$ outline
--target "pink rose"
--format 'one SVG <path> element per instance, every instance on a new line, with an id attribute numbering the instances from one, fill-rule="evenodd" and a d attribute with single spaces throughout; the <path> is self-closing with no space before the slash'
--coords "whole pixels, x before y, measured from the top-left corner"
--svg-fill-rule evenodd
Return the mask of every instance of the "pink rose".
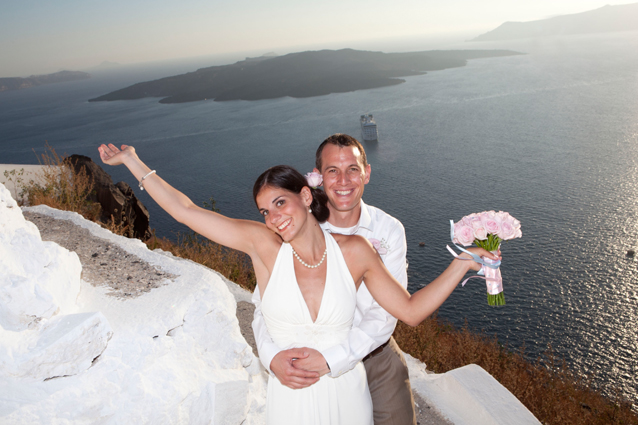
<path id="1" fill-rule="evenodd" d="M 457 223 L 454 227 L 454 242 L 462 245 L 467 246 L 472 244 L 474 240 L 474 234 L 473 230 L 470 226 L 466 226 L 461 223 Z"/>
<path id="2" fill-rule="evenodd" d="M 515 218 L 510 216 L 511 221 L 512 225 L 515 229 L 520 229 L 521 225 L 520 221 L 516 219 Z"/>
<path id="3" fill-rule="evenodd" d="M 501 223 L 501 225 L 500 232 L 496 235 L 503 240 L 509 240 L 515 238 L 517 231 L 517 229 L 513 226 L 511 221 L 510 220 L 506 220 Z"/>
<path id="4" fill-rule="evenodd" d="M 483 216 L 483 225 L 487 233 L 492 234 L 498 234 L 500 230 L 500 224 L 501 224 L 495 216 L 492 218 Z"/>
<path id="5" fill-rule="evenodd" d="M 509 213 L 501 211 L 497 212 L 499 213 L 495 213 L 495 218 L 501 223 L 510 219 L 511 218 L 512 218 Z"/>
<path id="6" fill-rule="evenodd" d="M 386 254 L 387 253 L 387 249 L 382 246 L 380 241 L 376 239 L 372 238 L 369 239 L 370 242 L 380 255 Z"/>
<path id="7" fill-rule="evenodd" d="M 478 214 L 474 213 L 467 216 L 466 216 L 461 220 L 464 225 L 467 226 L 474 228 L 475 223 L 480 223 L 482 217 Z"/>
<path id="8" fill-rule="evenodd" d="M 521 237 L 522 233 L 520 229 L 521 225 L 519 221 L 506 212 L 490 210 L 477 213 L 473 213 L 464 217 L 458 222 L 454 224 L 454 235 L 453 242 L 459 244 L 466 246 L 471 245 L 474 241 L 481 247 L 481 241 L 488 240 L 488 235 L 493 235 L 502 240 L 507 240 Z"/>
<path id="9" fill-rule="evenodd" d="M 495 211 L 491 210 L 492 211 L 485 211 L 479 214 L 482 220 L 487 219 L 494 218 L 496 214 Z"/>
<path id="10" fill-rule="evenodd" d="M 468 226 L 472 228 L 474 230 L 481 228 L 483 228 L 483 225 L 481 220 L 477 217 L 476 219 L 471 220 Z"/>
<path id="11" fill-rule="evenodd" d="M 313 188 L 315 189 L 320 186 L 322 185 L 323 179 L 321 174 L 314 172 L 310 172 L 305 175 L 307 182 L 308 186 Z"/>
<path id="12" fill-rule="evenodd" d="M 473 229 L 473 234 L 475 239 L 482 240 L 487 240 L 487 232 L 483 226 L 482 225 L 478 227 Z"/>

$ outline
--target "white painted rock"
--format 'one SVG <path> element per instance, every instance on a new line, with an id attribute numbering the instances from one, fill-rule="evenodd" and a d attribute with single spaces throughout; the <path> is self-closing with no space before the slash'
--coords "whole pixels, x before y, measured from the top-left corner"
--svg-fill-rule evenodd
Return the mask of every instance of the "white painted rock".
<path id="1" fill-rule="evenodd" d="M 20 331 L 36 325 L 40 320 L 50 318 L 57 313 L 73 311 L 80 288 L 81 264 L 77 255 L 53 243 L 42 241 L 38 230 L 34 224 L 25 220 L 20 209 L 4 186 L 0 185 L 0 271 L 0 327 L 10 331 Z"/>
<path id="2" fill-rule="evenodd" d="M 413 388 L 451 422 L 456 425 L 537 425 L 541 424 L 531 412 L 510 392 L 480 366 L 472 364 L 441 374 L 428 374 L 424 365 L 409 355 L 405 355 L 410 371 L 410 381 Z"/>
<path id="3" fill-rule="evenodd" d="M 263 425 L 267 375 L 241 335 L 236 316 L 236 302 L 225 281 L 215 272 L 192 262 L 151 251 L 140 241 L 117 236 L 76 214 L 39 206 L 28 210 L 67 220 L 174 276 L 163 285 L 137 297 L 117 298 L 107 294 L 108 288 L 94 286 L 80 279 L 79 261 L 76 256 L 52 243 L 41 242 L 38 231 L 23 218 L 21 212 L 0 184 L 0 267 L 10 272 L 0 276 L 0 423 L 25 425 L 97 423 L 110 424 L 232 424 Z"/>
<path id="4" fill-rule="evenodd" d="M 94 313 L 84 313 L 56 316 L 43 326 L 24 352 L 22 356 L 15 358 L 13 377 L 33 378 L 40 380 L 74 375 L 88 369 L 92 363 L 106 348 L 112 332 L 107 320 L 100 312 Z"/>
<path id="5" fill-rule="evenodd" d="M 241 424 L 246 418 L 249 406 L 247 402 L 248 394 L 248 383 L 245 377 L 235 371 L 226 371 L 222 374 L 219 374 L 213 382 L 209 382 L 204 388 L 200 395 L 193 403 L 190 410 L 190 419 L 191 423 L 203 424 L 228 425 Z"/>

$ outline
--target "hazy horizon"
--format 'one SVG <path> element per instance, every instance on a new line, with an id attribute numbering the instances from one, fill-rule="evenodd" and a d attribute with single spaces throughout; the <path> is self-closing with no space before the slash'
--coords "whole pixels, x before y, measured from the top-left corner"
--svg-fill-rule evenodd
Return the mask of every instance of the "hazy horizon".
<path id="1" fill-rule="evenodd" d="M 242 0 L 231 4 L 190 0 L 181 3 L 157 2 L 147 5 L 112 0 L 109 4 L 63 0 L 54 4 L 25 1 L 6 4 L 0 19 L 0 77 L 25 77 L 36 74 L 45 74 L 63 70 L 86 70 L 107 61 L 124 65 L 192 58 L 221 57 L 236 60 L 248 56 L 256 56 L 272 51 L 281 54 L 304 50 L 351 48 L 370 50 L 393 51 L 422 50 L 440 48 L 472 38 L 495 28 L 507 21 L 532 21 L 554 16 L 584 12 L 606 6 L 605 0 L 523 1 L 516 3 L 493 0 L 477 3 L 466 0 L 453 0 L 444 4 L 425 1 L 405 0 L 390 5 L 385 2 L 353 0 L 346 3 L 330 0 L 326 2 L 303 4 L 289 0 L 275 0 L 266 4 Z M 614 1 L 614 5 L 636 3 L 634 1 Z"/>

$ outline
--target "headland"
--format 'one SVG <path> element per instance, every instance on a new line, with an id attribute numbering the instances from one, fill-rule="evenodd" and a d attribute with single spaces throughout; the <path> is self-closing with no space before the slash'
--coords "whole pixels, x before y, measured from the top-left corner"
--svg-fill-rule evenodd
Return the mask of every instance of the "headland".
<path id="1" fill-rule="evenodd" d="M 136 84 L 89 100 L 100 101 L 130 100 L 151 97 L 161 98 L 160 103 L 179 103 L 206 100 L 224 101 L 273 99 L 283 97 L 303 98 L 397 85 L 405 82 L 402 77 L 422 75 L 429 71 L 465 66 L 468 60 L 473 59 L 518 55 L 523 53 L 506 50 L 460 50 L 389 53 L 344 49 L 334 50 L 309 51 L 278 56 L 269 55 L 237 62 L 233 64 L 203 68 L 193 72 Z"/>
<path id="2" fill-rule="evenodd" d="M 55 73 L 43 75 L 34 75 L 25 78 L 19 77 L 0 78 L 0 92 L 4 91 L 21 89 L 33 87 L 41 85 L 72 81 L 87 79 L 91 77 L 91 75 L 85 72 L 77 71 L 61 71 Z"/>

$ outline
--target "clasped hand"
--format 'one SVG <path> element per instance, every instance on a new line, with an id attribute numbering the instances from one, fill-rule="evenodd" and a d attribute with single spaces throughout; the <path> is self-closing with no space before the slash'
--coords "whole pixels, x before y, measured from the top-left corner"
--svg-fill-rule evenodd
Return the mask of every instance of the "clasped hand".
<path id="1" fill-rule="evenodd" d="M 319 378 L 330 371 L 324 357 L 316 350 L 304 347 L 305 348 L 293 348 L 279 352 L 273 359 L 270 365 L 270 368 L 280 382 L 284 385 L 294 389 L 299 389 L 308 387 L 314 383 L 318 382 Z"/>

